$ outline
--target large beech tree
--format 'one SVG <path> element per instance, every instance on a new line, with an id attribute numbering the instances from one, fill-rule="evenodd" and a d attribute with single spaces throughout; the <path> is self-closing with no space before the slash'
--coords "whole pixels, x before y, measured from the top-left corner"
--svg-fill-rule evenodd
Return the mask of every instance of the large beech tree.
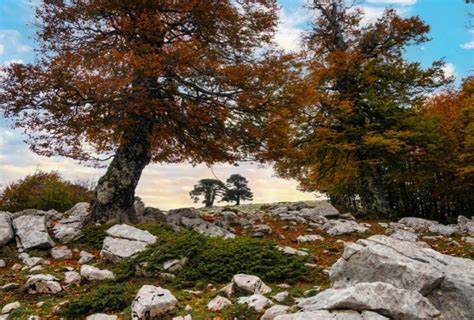
<path id="1" fill-rule="evenodd" d="M 429 128 L 421 130 L 415 119 L 416 111 L 428 94 L 446 82 L 442 71 L 443 61 L 435 61 L 432 66 L 425 69 L 418 63 L 408 61 L 403 57 L 406 46 L 427 42 L 429 27 L 417 17 L 402 18 L 393 9 L 389 9 L 376 21 L 369 23 L 363 21 L 363 12 L 355 8 L 346 7 L 346 1 L 336 0 L 331 2 L 313 1 L 309 6 L 315 13 L 315 18 L 304 39 L 304 47 L 306 52 L 304 80 L 294 89 L 296 99 L 286 108 L 274 111 L 269 148 L 276 162 L 275 168 L 282 177 L 297 178 L 304 191 L 322 191 L 328 194 L 334 204 L 343 210 L 359 211 L 387 215 L 397 212 L 397 201 L 391 197 L 390 183 L 400 179 L 397 175 L 406 165 L 408 158 L 418 162 L 422 161 L 433 144 L 429 137 Z"/>
<path id="2" fill-rule="evenodd" d="M 259 147 L 257 137 L 259 117 L 279 92 L 286 58 L 263 48 L 270 44 L 277 24 L 277 5 L 275 0 L 43 0 L 36 10 L 38 29 L 37 39 L 39 46 L 36 61 L 30 64 L 15 64 L 4 70 L 6 74 L 1 81 L 0 106 L 6 117 L 12 119 L 13 125 L 26 131 L 32 150 L 46 156 L 58 155 L 101 164 L 102 160 L 112 159 L 104 176 L 99 180 L 90 221 L 102 221 L 116 220 L 135 223 L 137 219 L 133 207 L 135 189 L 143 169 L 151 162 L 162 163 L 187 161 L 194 163 L 234 162 L 245 158 Z"/>

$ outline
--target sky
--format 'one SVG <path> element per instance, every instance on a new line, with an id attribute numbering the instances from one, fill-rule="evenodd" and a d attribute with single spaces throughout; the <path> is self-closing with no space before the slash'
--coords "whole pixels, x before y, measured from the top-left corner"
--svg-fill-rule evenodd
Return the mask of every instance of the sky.
<path id="1" fill-rule="evenodd" d="M 463 0 L 364 0 L 359 5 L 366 13 L 364 22 L 369 23 L 379 17 L 387 6 L 394 7 L 401 16 L 417 15 L 431 26 L 430 34 L 431 41 L 420 46 L 409 48 L 406 52 L 407 59 L 420 62 L 424 66 L 428 66 L 435 60 L 443 58 L 446 64 L 445 71 L 446 75 L 455 76 L 457 86 L 463 78 L 474 72 L 474 21 L 469 21 L 469 13 L 474 14 L 474 4 L 468 4 Z M 189 192 L 199 179 L 216 177 L 222 180 L 235 173 L 246 176 L 254 193 L 254 202 L 261 203 L 283 201 L 312 200 L 321 195 L 297 191 L 297 182 L 277 178 L 270 165 L 260 165 L 249 163 L 243 163 L 238 166 L 224 165 L 216 165 L 211 168 L 201 165 L 194 167 L 188 163 L 168 165 L 149 165 L 144 171 L 136 192 L 148 205 L 166 209 L 196 205 L 190 199 Z M 48 171 L 57 169 L 66 179 L 95 181 L 104 173 L 104 169 L 97 169 L 80 165 L 71 159 L 56 157 L 48 158 L 39 156 L 29 151 L 21 132 L 15 131 L 8 126 L 8 120 L 0 117 L 0 188 L 15 180 L 39 170 Z M 7 65 L 13 62 L 32 62 L 34 58 L 34 29 L 31 25 L 34 17 L 34 5 L 41 0 L 0 0 L 0 65 Z M 308 25 L 311 15 L 302 5 L 304 0 L 277 0 L 281 6 L 279 30 L 275 37 L 277 44 L 287 51 L 297 50 L 301 33 Z"/>

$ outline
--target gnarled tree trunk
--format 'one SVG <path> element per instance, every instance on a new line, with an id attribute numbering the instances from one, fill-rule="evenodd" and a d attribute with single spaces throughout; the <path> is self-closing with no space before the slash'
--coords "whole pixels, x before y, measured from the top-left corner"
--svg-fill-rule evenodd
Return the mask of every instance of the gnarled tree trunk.
<path id="1" fill-rule="evenodd" d="M 135 194 L 135 190 L 143 170 L 151 161 L 150 139 L 150 135 L 152 124 L 142 119 L 136 123 L 133 127 L 129 127 L 124 134 L 124 138 L 117 151 L 104 176 L 99 179 L 95 192 L 96 198 L 92 206 L 90 215 L 88 221 L 92 223 L 119 222 L 130 223 L 134 224 L 139 222 L 134 208 Z"/>

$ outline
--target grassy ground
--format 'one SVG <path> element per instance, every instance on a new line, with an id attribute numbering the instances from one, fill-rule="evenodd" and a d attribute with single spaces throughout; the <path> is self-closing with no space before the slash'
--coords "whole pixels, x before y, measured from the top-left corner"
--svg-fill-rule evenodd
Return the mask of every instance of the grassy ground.
<path id="1" fill-rule="evenodd" d="M 22 306 L 11 314 L 10 319 L 26 319 L 31 315 L 36 315 L 43 319 L 83 319 L 88 313 L 103 312 L 117 315 L 122 319 L 130 319 L 130 306 L 134 296 L 142 285 L 147 284 L 162 286 L 172 291 L 179 301 L 176 312 L 168 317 L 191 314 L 194 320 L 243 319 L 257 319 L 261 316 L 236 303 L 236 297 L 232 299 L 234 304 L 220 312 L 211 312 L 207 310 L 206 304 L 218 294 L 218 290 L 226 284 L 235 273 L 244 272 L 252 273 L 261 277 L 273 288 L 272 295 L 287 290 L 291 297 L 284 304 L 292 305 L 294 298 L 312 295 L 330 286 L 327 270 L 341 255 L 344 248 L 344 242 L 355 241 L 376 234 L 385 234 L 385 229 L 376 221 L 361 221 L 370 225 L 369 230 L 362 234 L 355 234 L 332 237 L 314 228 L 309 228 L 302 224 L 290 225 L 266 215 L 264 219 L 274 232 L 259 241 L 245 236 L 242 229 L 238 229 L 237 240 L 208 239 L 191 231 L 173 232 L 168 227 L 153 225 L 140 225 L 158 237 L 158 242 L 133 260 L 113 265 L 99 261 L 98 266 L 110 269 L 118 275 L 117 280 L 110 282 L 89 282 L 83 279 L 80 285 L 65 287 L 63 291 L 56 295 L 31 295 L 22 288 L 0 291 L 2 305 L 19 300 Z M 74 259 L 64 260 L 49 260 L 51 264 L 43 266 L 41 273 L 49 273 L 63 280 L 65 268 L 70 266 L 79 271 L 78 256 L 80 250 L 85 250 L 94 254 L 98 257 L 107 226 L 87 228 L 85 237 L 69 247 L 74 250 Z M 148 271 L 152 272 L 162 261 L 173 257 L 189 256 L 191 260 L 173 281 L 163 280 L 154 275 L 136 276 L 134 270 L 135 266 L 143 262 L 148 262 Z M 452 238 L 435 238 L 427 241 L 435 250 L 458 257 L 474 259 L 473 248 L 462 240 L 458 235 Z M 12 265 L 19 262 L 16 250 L 12 244 L 0 249 L 0 257 L 7 261 L 7 267 L 0 270 L 0 285 L 12 282 L 21 285 L 26 281 L 28 273 L 24 271 L 12 271 Z M 305 250 L 310 253 L 309 258 L 287 258 L 274 249 L 275 244 L 287 246 Z M 303 234 L 320 234 L 326 240 L 299 244 L 294 239 Z M 48 256 L 46 251 L 29 252 L 33 256 Z M 292 283 L 290 289 L 281 289 L 277 285 L 288 282 Z M 302 267 L 305 262 L 316 264 L 316 267 Z M 60 310 L 55 310 L 56 305 L 68 301 Z M 284 276 L 289 269 L 293 270 L 290 277 Z M 185 311 L 186 306 L 190 306 L 192 311 Z M 233 259 L 237 259 L 240 263 L 234 263 Z M 263 269 L 260 265 L 269 267 Z"/>

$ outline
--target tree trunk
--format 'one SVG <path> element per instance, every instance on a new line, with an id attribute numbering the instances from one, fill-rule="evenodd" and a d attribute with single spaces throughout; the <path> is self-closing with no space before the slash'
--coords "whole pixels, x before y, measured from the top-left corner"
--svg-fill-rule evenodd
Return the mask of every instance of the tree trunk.
<path id="1" fill-rule="evenodd" d="M 145 166 L 149 164 L 151 160 L 150 143 L 149 135 L 152 129 L 151 123 L 143 120 L 137 121 L 134 126 L 127 129 L 123 136 L 122 142 L 118 148 L 115 155 L 106 172 L 99 180 L 98 185 L 95 190 L 96 197 L 91 209 L 91 213 L 88 220 L 92 223 L 121 222 L 134 224 L 139 222 L 134 208 L 135 194 L 135 190 Z"/>
<path id="2" fill-rule="evenodd" d="M 362 192 L 360 196 L 362 206 L 365 211 L 370 214 L 375 214 L 380 217 L 390 217 L 392 213 L 390 209 L 389 203 L 387 199 L 383 184 L 383 176 L 380 168 L 375 168 L 372 170 L 366 170 L 362 179 Z"/>

